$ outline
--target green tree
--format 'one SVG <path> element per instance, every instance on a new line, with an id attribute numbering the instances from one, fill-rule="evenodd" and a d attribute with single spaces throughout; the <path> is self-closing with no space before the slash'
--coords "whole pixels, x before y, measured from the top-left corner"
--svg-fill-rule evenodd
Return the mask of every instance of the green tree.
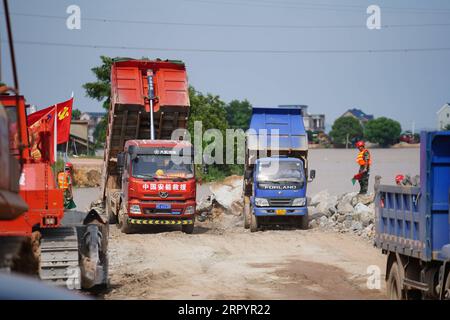
<path id="1" fill-rule="evenodd" d="M 78 109 L 74 109 L 72 112 L 72 120 L 79 120 L 81 116 L 81 111 Z"/>
<path id="2" fill-rule="evenodd" d="M 105 56 L 101 56 L 102 65 L 95 67 L 91 69 L 95 76 L 97 81 L 85 83 L 83 86 L 86 92 L 86 96 L 101 102 L 103 100 L 103 108 L 109 111 L 110 99 L 111 88 L 110 77 L 111 67 L 113 62 L 113 58 Z"/>
<path id="3" fill-rule="evenodd" d="M 96 77 L 96 81 L 92 82 L 85 83 L 83 87 L 86 93 L 86 96 L 101 102 L 103 102 L 103 108 L 108 111 L 110 106 L 111 83 L 110 80 L 111 67 L 114 60 L 115 59 L 110 57 L 104 56 L 100 56 L 102 64 L 98 66 L 91 68 L 91 70 Z M 93 134 L 95 141 L 95 148 L 100 148 L 104 143 L 106 139 L 107 113 L 102 120 L 98 124 L 95 129 Z"/>
<path id="4" fill-rule="evenodd" d="M 371 142 L 376 143 L 383 147 L 387 147 L 397 143 L 402 130 L 400 123 L 394 120 L 385 117 L 381 117 L 370 121 L 365 125 L 364 131 L 364 135 L 365 139 Z"/>
<path id="5" fill-rule="evenodd" d="M 210 129 L 218 129 L 224 133 L 228 126 L 225 109 L 226 105 L 220 98 L 218 95 L 207 94 L 205 95 L 195 90 L 191 85 L 189 88 L 190 107 L 188 123 L 188 129 L 193 137 L 194 121 L 201 121 L 203 125 L 203 131 Z"/>
<path id="6" fill-rule="evenodd" d="M 333 125 L 330 133 L 330 137 L 331 137 L 334 145 L 339 147 L 346 146 L 347 142 L 352 143 L 359 139 L 363 137 L 363 128 L 358 120 L 352 117 L 341 117 L 336 120 Z"/>
<path id="7" fill-rule="evenodd" d="M 225 134 L 228 127 L 226 105 L 220 98 L 218 95 L 208 94 L 203 94 L 195 90 L 194 87 L 190 86 L 189 89 L 190 104 L 191 102 L 188 124 L 188 129 L 193 140 L 194 136 L 194 125 L 195 121 L 201 121 L 202 125 L 202 136 L 205 131 L 209 129 L 217 129 L 220 131 L 223 138 L 223 149 L 222 151 L 225 157 Z M 208 165 L 208 174 L 201 174 L 206 181 L 222 179 L 231 174 L 237 173 L 240 168 L 236 168 L 234 165 L 218 164 Z M 208 145 L 215 143 L 211 141 L 203 141 L 203 149 Z M 203 170 L 198 170 L 199 174 Z"/>
<path id="8" fill-rule="evenodd" d="M 240 100 L 232 100 L 226 107 L 226 115 L 229 127 L 233 129 L 243 129 L 245 132 L 249 128 L 250 120 L 252 112 L 252 106 L 248 100 L 238 101 Z"/>

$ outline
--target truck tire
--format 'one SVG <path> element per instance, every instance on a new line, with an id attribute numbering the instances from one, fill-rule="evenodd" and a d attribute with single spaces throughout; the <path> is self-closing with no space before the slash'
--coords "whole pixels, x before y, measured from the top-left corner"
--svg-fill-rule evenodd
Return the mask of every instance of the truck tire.
<path id="1" fill-rule="evenodd" d="M 259 225 L 257 216 L 252 212 L 251 211 L 250 224 L 250 230 L 251 232 L 255 232 L 259 231 Z"/>
<path id="2" fill-rule="evenodd" d="M 105 209 L 108 219 L 109 224 L 116 224 L 117 222 L 117 217 L 113 212 L 111 208 L 109 199 L 107 198 L 106 200 Z"/>
<path id="3" fill-rule="evenodd" d="M 126 234 L 130 234 L 132 231 L 132 225 L 128 223 L 128 215 L 126 214 L 125 213 L 123 208 L 121 208 L 119 212 L 118 223 L 118 227 L 122 233 Z"/>
<path id="4" fill-rule="evenodd" d="M 244 227 L 245 229 L 249 229 L 250 228 L 251 218 L 251 214 L 250 201 L 249 197 L 244 196 Z"/>
<path id="5" fill-rule="evenodd" d="M 306 214 L 304 215 L 299 217 L 298 228 L 302 230 L 308 230 L 309 226 L 309 218 L 308 214 Z"/>
<path id="6" fill-rule="evenodd" d="M 194 230 L 194 221 L 192 224 L 182 225 L 182 232 L 188 234 L 192 234 Z"/>
<path id="7" fill-rule="evenodd" d="M 394 261 L 390 269 L 389 276 L 387 282 L 387 290 L 388 296 L 390 300 L 403 300 L 404 298 L 401 275 L 400 270 L 396 261 Z"/>
<path id="8" fill-rule="evenodd" d="M 450 270 L 447 275 L 446 284 L 445 282 L 444 291 L 444 300 L 450 300 Z"/>

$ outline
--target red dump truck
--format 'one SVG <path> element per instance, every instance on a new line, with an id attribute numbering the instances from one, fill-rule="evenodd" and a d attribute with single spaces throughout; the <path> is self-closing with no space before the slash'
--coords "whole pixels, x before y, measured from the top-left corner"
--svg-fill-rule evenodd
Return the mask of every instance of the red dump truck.
<path id="1" fill-rule="evenodd" d="M 114 61 L 111 70 L 111 104 L 108 116 L 108 124 L 102 178 L 102 195 L 110 223 L 116 223 L 122 232 L 131 233 L 133 225 L 181 225 L 183 232 L 192 234 L 194 227 L 196 200 L 196 186 L 193 161 L 193 149 L 191 144 L 178 136 L 174 139 L 173 130 L 186 128 L 190 103 L 185 65 L 181 61 L 120 59 Z"/>

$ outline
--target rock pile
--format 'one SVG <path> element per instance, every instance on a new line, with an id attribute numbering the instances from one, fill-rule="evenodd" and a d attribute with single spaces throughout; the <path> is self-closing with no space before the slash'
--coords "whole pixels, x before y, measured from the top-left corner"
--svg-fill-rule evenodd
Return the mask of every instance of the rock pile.
<path id="1" fill-rule="evenodd" d="M 375 215 L 374 198 L 374 194 L 362 195 L 355 193 L 349 193 L 338 196 L 331 195 L 326 191 L 322 191 L 314 196 L 309 203 L 309 224 L 310 228 L 318 228 L 326 230 L 344 233 L 348 232 L 352 232 L 367 239 L 372 239 L 374 235 L 374 221 Z"/>
<path id="2" fill-rule="evenodd" d="M 331 231 L 343 233 L 352 232 L 366 239 L 373 239 L 374 233 L 374 218 L 375 214 L 374 201 L 374 195 L 370 194 L 362 196 L 355 193 L 349 193 L 338 196 L 331 195 L 326 191 L 322 191 L 309 200 L 309 224 L 310 228 L 319 228 L 325 231 Z M 242 184 L 244 180 L 239 176 L 232 176 L 221 182 L 213 183 L 209 185 L 209 194 L 198 202 L 197 207 L 197 218 L 199 222 L 207 221 L 216 221 L 227 228 L 232 227 L 241 226 L 243 222 L 242 214 L 243 210 Z"/>
<path id="3" fill-rule="evenodd" d="M 222 223 L 225 226 L 239 226 L 243 225 L 242 212 L 243 214 L 243 203 L 242 190 L 243 178 L 240 176 L 231 176 L 220 182 L 210 184 L 209 187 L 210 194 L 198 202 L 197 209 L 198 220 L 201 222 L 207 220 L 223 220 Z"/>

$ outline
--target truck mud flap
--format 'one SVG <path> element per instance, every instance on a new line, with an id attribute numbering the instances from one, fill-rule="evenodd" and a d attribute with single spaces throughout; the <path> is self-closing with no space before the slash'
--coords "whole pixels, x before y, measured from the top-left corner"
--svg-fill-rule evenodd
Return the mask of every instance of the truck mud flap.
<path id="1" fill-rule="evenodd" d="M 151 219 L 136 219 L 128 218 L 128 223 L 136 225 L 186 225 L 193 224 L 194 220 L 190 219 L 186 220 L 171 220 Z"/>

